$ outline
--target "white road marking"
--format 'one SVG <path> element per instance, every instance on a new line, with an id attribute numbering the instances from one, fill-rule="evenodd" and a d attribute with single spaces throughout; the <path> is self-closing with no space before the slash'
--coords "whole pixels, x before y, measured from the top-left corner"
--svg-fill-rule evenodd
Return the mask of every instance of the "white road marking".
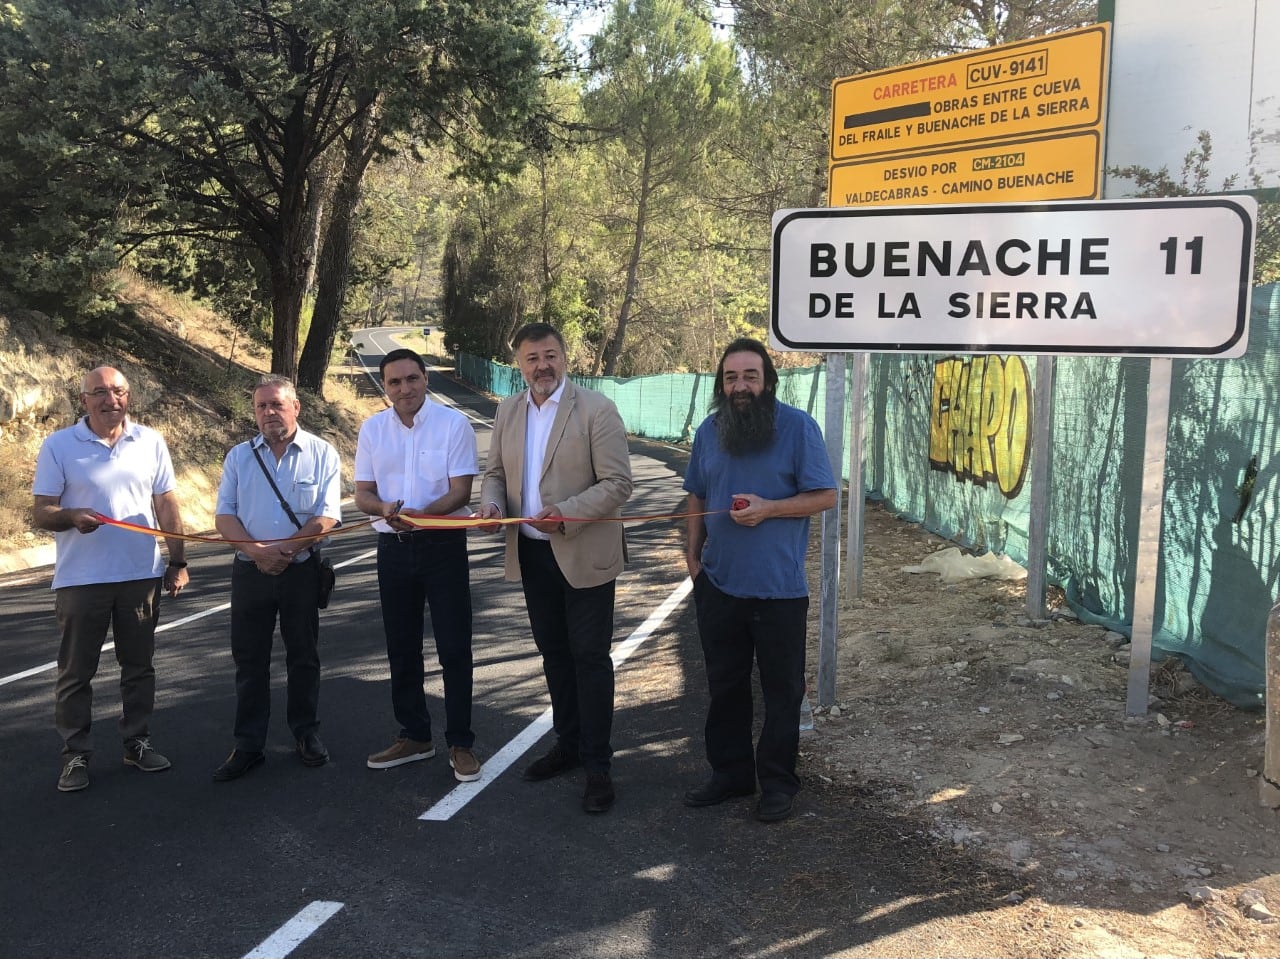
<path id="1" fill-rule="evenodd" d="M 174 621 L 157 626 L 156 633 L 163 632 L 229 609 L 231 604 L 227 602 L 203 610 Z M 0 678 L 0 687 L 20 680 L 56 668 L 57 662 L 53 661 L 15 674 Z M 334 564 L 335 569 L 347 566 L 376 555 L 376 550 L 371 550 Z M 106 652 L 114 649 L 114 642 L 104 644 L 101 651 Z"/>
<path id="2" fill-rule="evenodd" d="M 246 953 L 243 959 L 282 959 L 287 956 L 300 944 L 343 907 L 344 903 L 323 901 L 314 901 L 305 907 L 284 925 L 255 948 Z"/>
<path id="3" fill-rule="evenodd" d="M 497 753 L 482 764 L 480 780 L 459 784 L 418 818 L 430 821 L 446 821 L 459 811 L 520 757 L 552 728 L 552 710 L 548 708 Z M 645 641 L 683 601 L 692 589 L 692 581 L 686 577 L 672 592 L 628 638 L 614 650 L 611 657 L 616 668 L 622 665 L 635 649 Z"/>

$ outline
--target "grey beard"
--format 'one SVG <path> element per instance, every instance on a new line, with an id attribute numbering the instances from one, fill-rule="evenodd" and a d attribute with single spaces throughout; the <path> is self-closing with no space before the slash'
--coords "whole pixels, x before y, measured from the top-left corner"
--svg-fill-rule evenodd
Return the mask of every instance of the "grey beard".
<path id="1" fill-rule="evenodd" d="M 712 404 L 717 432 L 723 449 L 731 455 L 741 455 L 761 451 L 773 441 L 776 412 L 775 398 L 768 393 L 757 396 L 752 396 L 750 402 L 741 408 L 727 395 L 714 398 Z"/>

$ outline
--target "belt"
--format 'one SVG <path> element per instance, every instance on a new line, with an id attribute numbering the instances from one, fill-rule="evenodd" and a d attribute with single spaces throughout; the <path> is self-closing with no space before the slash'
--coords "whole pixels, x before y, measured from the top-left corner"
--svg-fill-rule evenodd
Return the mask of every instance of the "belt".
<path id="1" fill-rule="evenodd" d="M 415 530 L 413 531 L 404 531 L 380 532 L 378 536 L 390 538 L 402 543 L 411 542 L 417 539 L 425 537 L 430 531 L 426 530 Z"/>
<path id="2" fill-rule="evenodd" d="M 419 529 L 421 530 L 383 532 L 379 532 L 379 536 L 390 538 L 402 543 L 408 543 L 423 539 L 442 538 L 460 535 L 465 537 L 465 529 Z"/>

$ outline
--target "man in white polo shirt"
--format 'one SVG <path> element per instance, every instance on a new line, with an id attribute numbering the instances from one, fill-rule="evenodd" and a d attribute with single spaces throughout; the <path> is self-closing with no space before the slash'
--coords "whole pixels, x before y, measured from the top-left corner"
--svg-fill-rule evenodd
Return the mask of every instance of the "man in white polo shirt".
<path id="1" fill-rule="evenodd" d="M 426 366 L 419 353 L 399 348 L 385 355 L 380 364 L 384 389 L 393 406 L 368 418 L 360 428 L 355 463 L 356 507 L 376 518 L 379 593 L 390 667 L 393 713 L 401 728 L 391 746 L 368 757 L 368 768 L 386 769 L 433 757 L 435 751 L 424 689 L 424 606 L 429 606 L 431 626 L 443 675 L 445 710 L 445 738 L 455 778 L 466 783 L 481 777 L 471 726 L 472 688 L 472 613 L 465 529 L 420 529 L 398 517 L 402 515 L 468 516 L 473 480 L 479 469 L 475 433 L 461 412 L 427 400 Z"/>
<path id="2" fill-rule="evenodd" d="M 79 397 L 87 414 L 74 425 L 51 434 L 40 448 L 35 469 L 33 523 L 55 533 L 56 555 L 52 586 L 61 639 L 55 694 L 55 725 L 64 742 L 59 791 L 74 792 L 89 786 L 88 763 L 91 754 L 92 680 L 110 627 L 120 668 L 122 711 L 119 727 L 124 745 L 124 763 L 149 773 L 169 769 L 170 761 L 151 747 L 149 725 L 155 699 L 154 644 L 161 586 L 174 598 L 188 583 L 183 539 L 165 536 L 169 563 L 162 558 L 156 538 L 103 523 L 100 516 L 182 534 L 183 528 L 170 455 L 161 434 L 128 419 L 129 383 L 118 370 L 103 366 L 84 376 Z"/>

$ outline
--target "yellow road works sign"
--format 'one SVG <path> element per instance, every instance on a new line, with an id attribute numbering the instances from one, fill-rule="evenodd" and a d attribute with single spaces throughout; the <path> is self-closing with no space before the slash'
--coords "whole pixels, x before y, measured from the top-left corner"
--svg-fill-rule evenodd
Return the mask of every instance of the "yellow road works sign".
<path id="1" fill-rule="evenodd" d="M 857 206 L 1013 202 L 1036 200 L 1090 199 L 1097 195 L 1101 164 L 1101 135 L 1096 131 L 1088 131 L 913 154 L 909 156 L 833 164 L 830 169 L 828 200 L 830 206 Z"/>
<path id="2" fill-rule="evenodd" d="M 919 152 L 926 149 L 1086 128 L 1100 128 L 1103 122 L 1110 24 L 1100 23 L 1089 27 L 944 58 L 833 81 L 831 145 L 831 162 Z"/>

